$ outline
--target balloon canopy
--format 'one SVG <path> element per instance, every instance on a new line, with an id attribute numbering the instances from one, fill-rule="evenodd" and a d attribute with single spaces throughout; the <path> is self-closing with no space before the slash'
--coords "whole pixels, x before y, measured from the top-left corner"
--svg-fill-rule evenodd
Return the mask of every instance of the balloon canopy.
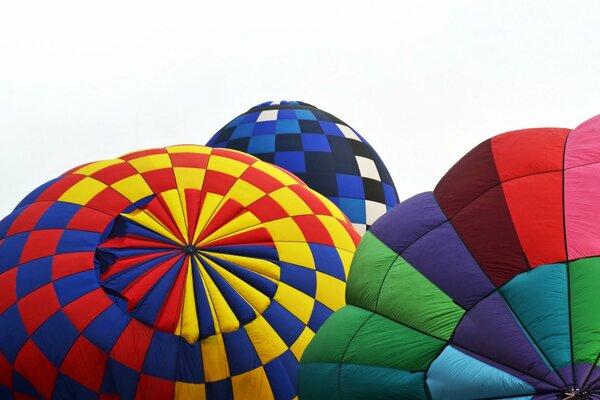
<path id="1" fill-rule="evenodd" d="M 363 234 L 374 221 L 398 203 L 398 198 L 392 179 L 383 162 L 366 140 L 344 122 L 332 115 L 306 103 L 293 101 L 267 102 L 254 107 L 234 119 L 213 136 L 208 142 L 208 146 L 229 148 L 249 153 L 263 160 L 277 165 L 297 175 L 310 187 L 330 199 L 346 214 L 359 233 Z"/>
<path id="2" fill-rule="evenodd" d="M 600 317 L 600 116 L 573 129 L 532 129 L 505 133 L 484 142 L 467 154 L 444 176 L 433 192 L 423 193 L 403 202 L 379 220 L 363 238 L 355 255 L 346 294 L 348 304 L 327 320 L 303 355 L 299 378 L 300 399 L 400 398 L 405 399 L 600 399 Z"/>
<path id="3" fill-rule="evenodd" d="M 137 152 L 115 159 L 91 163 L 74 169 L 30 193 L 0 225 L 0 398 L 73 398 L 182 398 L 236 399 L 249 397 L 292 399 L 296 395 L 297 364 L 303 350 L 323 321 L 344 303 L 345 277 L 359 237 L 341 211 L 324 197 L 305 186 L 298 178 L 272 165 L 233 150 L 184 145 Z"/>

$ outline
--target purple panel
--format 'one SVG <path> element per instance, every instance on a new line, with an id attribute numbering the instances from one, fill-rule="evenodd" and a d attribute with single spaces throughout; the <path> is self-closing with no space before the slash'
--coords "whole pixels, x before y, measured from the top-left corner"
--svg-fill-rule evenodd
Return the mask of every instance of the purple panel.
<path id="1" fill-rule="evenodd" d="M 425 192 L 412 197 L 401 203 L 378 219 L 376 223 L 370 228 L 370 232 L 398 254 L 402 252 L 416 240 L 437 226 L 446 221 L 446 218 L 440 209 L 435 200 L 432 192 Z"/>
<path id="2" fill-rule="evenodd" d="M 402 254 L 403 258 L 432 282 L 441 289 L 463 308 L 469 308 L 496 288 L 486 276 L 470 254 L 452 226 L 449 222 L 445 222 L 420 238 Z"/>
<path id="3" fill-rule="evenodd" d="M 553 370 L 549 369 L 533 345 L 516 320 L 502 297 L 498 293 L 494 293 L 480 302 L 465 314 L 455 331 L 452 342 L 459 346 L 526 374 L 544 381 L 554 383 L 556 374 Z"/>

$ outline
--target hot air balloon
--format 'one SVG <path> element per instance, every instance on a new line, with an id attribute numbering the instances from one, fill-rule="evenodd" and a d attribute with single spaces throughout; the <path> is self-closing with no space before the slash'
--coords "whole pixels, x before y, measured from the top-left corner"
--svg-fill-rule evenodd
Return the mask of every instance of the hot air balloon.
<path id="1" fill-rule="evenodd" d="M 47 183 L 28 195 L 0 225 L 0 398 L 95 399 L 126 398 L 185 399 L 192 398 L 225 399 L 264 398 L 290 399 L 295 397 L 298 360 L 315 331 L 332 312 L 343 305 L 346 274 L 359 237 L 340 209 L 285 171 L 238 151 L 190 145 L 182 145 L 136 152 L 116 159 L 95 162 L 78 167 Z"/>
<path id="2" fill-rule="evenodd" d="M 383 162 L 367 141 L 348 125 L 334 116 L 309 104 L 295 101 L 265 102 L 250 109 L 227 124 L 208 141 L 208 146 L 233 149 L 249 153 L 265 161 L 279 166 L 293 173 L 304 181 L 308 186 L 322 194 L 337 205 L 348 217 L 358 232 L 362 235 L 374 221 L 398 203 L 398 198 L 393 181 Z"/>
<path id="3" fill-rule="evenodd" d="M 441 399 L 445 400 L 488 399 L 580 399 L 600 399 L 600 317 L 600 116 L 587 121 L 574 130 L 545 128 L 509 132 L 486 140 L 463 157 L 440 181 L 433 192 L 423 193 L 403 202 L 379 220 L 363 238 L 355 255 L 347 287 L 347 306 L 332 314 L 304 353 L 299 375 L 300 399 Z"/>

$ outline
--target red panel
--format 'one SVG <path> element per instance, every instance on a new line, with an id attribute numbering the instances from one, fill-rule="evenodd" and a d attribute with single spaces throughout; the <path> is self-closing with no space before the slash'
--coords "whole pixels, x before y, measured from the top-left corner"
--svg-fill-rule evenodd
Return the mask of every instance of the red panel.
<path id="1" fill-rule="evenodd" d="M 138 173 L 133 166 L 128 163 L 124 162 L 106 167 L 92 174 L 91 177 L 107 185 L 111 185 L 121 180 Z"/>
<path id="2" fill-rule="evenodd" d="M 226 195 L 238 178 L 218 171 L 207 170 L 205 176 L 203 185 L 202 190 L 212 193 L 222 195 Z"/>
<path id="3" fill-rule="evenodd" d="M 273 240 L 270 234 L 267 229 L 263 228 L 258 228 L 231 236 L 202 244 L 205 249 L 210 250 L 210 246 L 244 245 L 253 244 L 267 244 L 272 246 Z"/>
<path id="4" fill-rule="evenodd" d="M 302 185 L 293 185 L 288 188 L 296 193 L 309 207 L 315 214 L 331 216 L 332 215 L 321 199 L 317 197 L 313 191 L 306 186 Z"/>
<path id="5" fill-rule="evenodd" d="M 121 398 L 119 395 L 113 394 L 100 394 L 99 396 L 99 400 L 121 400 Z"/>
<path id="6" fill-rule="evenodd" d="M 82 207 L 72 218 L 67 226 L 67 229 L 82 230 L 93 232 L 103 232 L 114 217 L 110 215 L 97 211 L 87 207 Z"/>
<path id="7" fill-rule="evenodd" d="M 143 299 L 159 280 L 163 278 L 166 273 L 172 268 L 181 257 L 180 256 L 170 258 L 147 271 L 127 286 L 121 293 L 128 301 L 128 309 L 130 310 L 134 307 Z"/>
<path id="8" fill-rule="evenodd" d="M 294 216 L 292 218 L 300 228 L 307 242 L 311 243 L 322 244 L 331 246 L 335 246 L 335 245 L 329 234 L 327 229 L 317 217 L 313 215 L 306 215 L 302 216 Z"/>
<path id="9" fill-rule="evenodd" d="M 6 237 L 18 233 L 33 230 L 39 219 L 45 212 L 54 202 L 36 202 L 26 207 L 16 218 L 11 225 L 6 234 Z"/>
<path id="10" fill-rule="evenodd" d="M 143 208 L 147 210 L 159 220 L 161 224 L 162 224 L 182 242 L 180 243 L 184 243 L 185 241 L 178 227 L 175 222 L 175 219 L 169 210 L 169 206 L 160 193 L 150 201 L 150 202 Z"/>
<path id="11" fill-rule="evenodd" d="M 121 258 L 118 258 L 105 273 L 101 274 L 101 279 L 104 280 L 117 273 L 137 265 L 163 256 L 172 253 L 175 257 L 175 248 L 174 250 L 150 252 L 149 253 Z M 119 240 L 124 245 L 118 247 L 129 247 L 126 245 L 130 244 L 132 248 L 136 248 L 136 242 L 125 240 Z M 110 246 L 117 240 L 123 238 L 118 238 L 105 243 L 102 247 L 111 248 L 115 248 L 115 246 Z M 140 239 L 139 243 L 144 244 Z M 148 248 L 153 246 L 144 246 Z M 165 247 L 164 245 L 160 247 Z"/>
<path id="12" fill-rule="evenodd" d="M 1 274 L 0 275 L 0 315 L 7 309 L 15 303 L 17 299 L 16 290 L 16 285 L 17 267 L 15 267 Z"/>
<path id="13" fill-rule="evenodd" d="M 154 330 L 133 319 L 132 319 L 121 335 L 110 353 L 111 357 L 125 365 L 137 371 L 141 371 L 145 356 L 149 345 L 153 335 Z"/>
<path id="14" fill-rule="evenodd" d="M 12 388 L 12 378 L 13 368 L 11 364 L 4 356 L 0 351 L 0 384 L 8 388 Z"/>
<path id="15" fill-rule="evenodd" d="M 33 397 L 22 393 L 14 392 L 13 394 L 14 400 L 39 400 L 35 398 L 37 397 Z"/>
<path id="16" fill-rule="evenodd" d="M 177 184 L 174 173 L 172 168 L 163 168 L 161 169 L 145 172 L 141 174 L 144 179 L 148 185 L 154 193 L 158 193 L 169 190 L 177 188 Z"/>
<path id="17" fill-rule="evenodd" d="M 207 225 L 203 230 L 199 236 L 197 242 L 199 242 L 226 224 L 245 212 L 247 212 L 244 207 L 233 199 L 228 199 L 216 212 L 212 217 Z"/>
<path id="18" fill-rule="evenodd" d="M 276 200 L 269 196 L 264 196 L 253 203 L 247 206 L 247 210 L 251 212 L 262 222 L 266 222 L 279 219 L 288 217 L 289 215 Z"/>
<path id="19" fill-rule="evenodd" d="M 562 185 L 562 171 L 533 175 L 503 183 L 503 188 L 515 228 L 526 256 L 531 267 L 558 262 L 566 260 L 564 236 Z"/>
<path id="20" fill-rule="evenodd" d="M 107 187 L 91 199 L 86 205 L 87 207 L 100 210 L 115 217 L 125 209 L 131 205 L 132 203 L 126 198 L 114 189 L 110 187 Z"/>
<path id="21" fill-rule="evenodd" d="M 539 128 L 537 129 L 528 129 L 504 133 L 491 139 L 492 143 L 492 149 L 500 180 L 504 181 L 518 177 L 548 171 L 555 171 L 562 170 L 563 164 L 563 155 L 566 138 L 570 130 L 558 128 Z"/>
<path id="22" fill-rule="evenodd" d="M 240 179 L 246 181 L 259 188 L 266 193 L 270 193 L 284 186 L 283 184 L 272 176 L 254 167 L 250 167 L 241 175 Z"/>
<path id="23" fill-rule="evenodd" d="M 60 229 L 47 229 L 41 230 L 32 231 L 29 235 L 22 251 L 20 259 L 21 264 L 29 261 L 47 256 L 53 255 L 56 251 L 56 247 L 64 230 Z"/>
<path id="24" fill-rule="evenodd" d="M 94 268 L 94 252 L 75 252 L 73 253 L 67 253 L 54 255 L 52 258 L 52 280 L 56 280 L 73 274 Z"/>
<path id="25" fill-rule="evenodd" d="M 52 364 L 43 354 L 30 338 L 20 350 L 15 361 L 15 369 L 28 380 L 40 394 L 46 398 L 51 398 L 55 381 L 58 373 L 56 368 Z"/>
<path id="26" fill-rule="evenodd" d="M 182 312 L 183 297 L 185 290 L 185 284 L 187 273 L 187 262 L 184 262 L 184 267 L 181 268 L 175 281 L 171 288 L 168 296 L 160 312 L 156 322 L 154 326 L 160 330 L 170 332 L 175 332 Z"/>
<path id="27" fill-rule="evenodd" d="M 213 148 L 210 155 L 217 155 L 240 161 L 249 165 L 251 165 L 259 160 L 255 157 L 250 155 L 239 151 L 228 149 L 217 148 Z"/>
<path id="28" fill-rule="evenodd" d="M 75 300 L 63 308 L 63 312 L 65 313 L 76 328 L 81 332 L 101 313 L 109 307 L 113 303 L 100 287 Z"/>
<path id="29" fill-rule="evenodd" d="M 155 148 L 153 149 L 143 150 L 130 153 L 120 157 L 120 159 L 125 160 L 131 160 L 142 157 L 150 155 L 159 154 L 163 154 L 167 153 L 167 150 L 163 148 Z"/>
<path id="30" fill-rule="evenodd" d="M 47 284 L 47 285 L 40 287 L 18 301 L 18 307 L 22 320 L 27 331 L 30 335 L 44 322 L 53 314 L 61 308 L 52 283 Z"/>
<path id="31" fill-rule="evenodd" d="M 71 169 L 65 172 L 63 175 L 69 175 L 82 168 L 89 165 L 95 163 L 93 162 L 87 162 L 89 163 L 85 163 Z"/>
<path id="32" fill-rule="evenodd" d="M 79 336 L 65 357 L 60 368 L 60 371 L 86 387 L 96 392 L 100 391 L 105 371 L 106 370 L 107 356 L 103 351 L 93 344 L 83 336 Z"/>
<path id="33" fill-rule="evenodd" d="M 171 153 L 169 154 L 171 161 L 173 167 L 180 167 L 202 169 L 206 169 L 207 167 L 209 157 L 208 154 L 190 153 Z"/>
<path id="34" fill-rule="evenodd" d="M 199 190 L 189 189 L 185 189 L 185 199 L 186 209 L 188 224 L 188 235 L 186 243 L 190 243 L 193 239 L 198 220 L 199 215 L 205 198 L 205 193 Z"/>
<path id="35" fill-rule="evenodd" d="M 135 400 L 152 398 L 157 399 L 169 399 L 174 398 L 175 385 L 174 381 L 158 378 L 145 374 L 141 374 L 137 390 Z"/>
<path id="36" fill-rule="evenodd" d="M 54 201 L 58 199 L 61 195 L 78 182 L 86 177 L 82 175 L 67 175 L 62 177 L 45 190 L 36 200 L 36 202 L 45 201 Z"/>

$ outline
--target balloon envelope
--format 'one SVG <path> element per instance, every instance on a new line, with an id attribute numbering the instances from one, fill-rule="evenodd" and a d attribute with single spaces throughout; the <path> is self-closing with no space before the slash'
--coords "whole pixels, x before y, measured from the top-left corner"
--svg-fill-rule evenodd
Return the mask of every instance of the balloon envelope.
<path id="1" fill-rule="evenodd" d="M 188 398 L 233 399 L 250 397 L 291 399 L 295 396 L 298 361 L 309 340 L 329 314 L 342 305 L 347 271 L 359 237 L 339 209 L 284 170 L 237 151 L 188 145 L 141 151 L 116 159 L 91 163 L 74 169 L 33 191 L 0 225 L 0 397 L 69 398 Z"/>

